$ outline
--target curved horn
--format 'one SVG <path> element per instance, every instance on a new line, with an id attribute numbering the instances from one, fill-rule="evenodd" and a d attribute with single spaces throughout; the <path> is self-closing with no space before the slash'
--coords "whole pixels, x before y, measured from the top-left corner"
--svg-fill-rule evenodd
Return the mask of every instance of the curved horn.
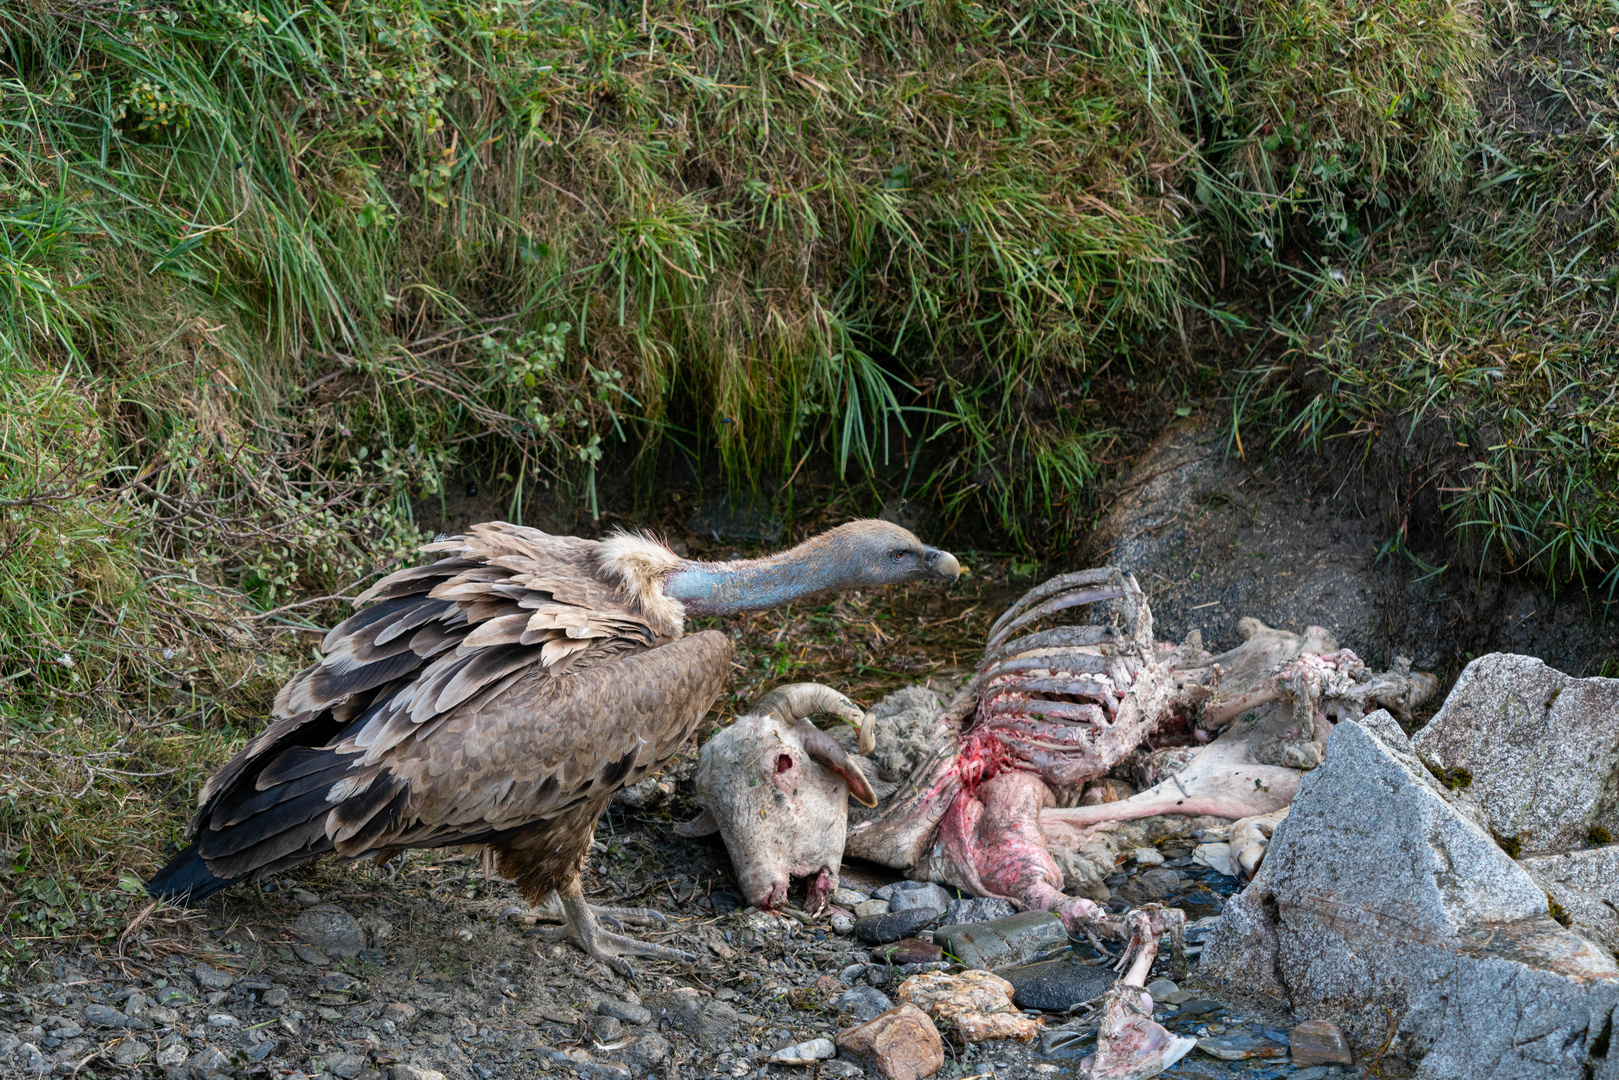
<path id="1" fill-rule="evenodd" d="M 879 800 L 857 764 L 838 743 L 807 720 L 800 720 L 792 729 L 799 736 L 806 753 L 843 776 L 848 785 L 850 794 L 866 807 L 874 807 Z"/>
<path id="2" fill-rule="evenodd" d="M 776 687 L 758 700 L 751 711 L 755 714 L 771 714 L 791 724 L 820 712 L 831 713 L 852 724 L 859 725 L 865 714 L 842 694 L 824 685 L 813 683 L 797 683 Z"/>

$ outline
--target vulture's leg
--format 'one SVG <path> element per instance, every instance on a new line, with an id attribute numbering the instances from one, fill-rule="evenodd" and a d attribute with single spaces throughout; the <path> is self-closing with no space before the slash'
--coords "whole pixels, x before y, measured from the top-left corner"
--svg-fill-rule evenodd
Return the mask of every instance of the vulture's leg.
<path id="1" fill-rule="evenodd" d="M 690 962 L 696 959 L 692 954 L 670 947 L 644 941 L 602 929 L 590 904 L 585 900 L 580 879 L 575 877 L 557 893 L 561 901 L 565 923 L 560 927 L 537 928 L 530 932 L 550 941 L 568 941 L 579 946 L 586 954 L 600 961 L 622 976 L 634 980 L 635 971 L 622 957 L 626 955 Z"/>
<path id="2" fill-rule="evenodd" d="M 654 926 L 662 927 L 667 924 L 664 916 L 654 909 L 642 907 L 621 907 L 587 903 L 587 907 L 602 921 L 620 930 L 626 925 L 643 927 Z M 559 893 L 553 893 L 535 908 L 536 917 L 550 921 L 567 922 L 567 916 Z"/>

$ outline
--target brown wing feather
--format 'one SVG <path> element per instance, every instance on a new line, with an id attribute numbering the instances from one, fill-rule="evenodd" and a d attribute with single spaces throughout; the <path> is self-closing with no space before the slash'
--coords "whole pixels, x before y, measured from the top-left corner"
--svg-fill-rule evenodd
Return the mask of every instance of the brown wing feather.
<path id="1" fill-rule="evenodd" d="M 234 877 L 267 873 L 337 847 L 343 854 L 506 835 L 607 796 L 669 756 L 704 714 L 729 673 L 729 641 L 713 633 L 664 644 L 669 628 L 650 626 L 616 586 L 597 577 L 594 543 L 495 523 L 425 548 L 448 557 L 388 576 L 361 598 L 371 602 L 326 635 L 323 660 L 295 677 L 278 695 L 272 724 L 205 785 L 193 829 L 200 853 L 218 875 Z"/>

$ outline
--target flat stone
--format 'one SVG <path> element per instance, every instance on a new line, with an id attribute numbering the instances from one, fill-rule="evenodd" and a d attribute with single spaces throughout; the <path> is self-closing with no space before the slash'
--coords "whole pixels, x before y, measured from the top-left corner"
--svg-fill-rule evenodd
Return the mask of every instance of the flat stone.
<path id="1" fill-rule="evenodd" d="M 853 910 L 855 906 L 870 899 L 867 894 L 847 887 L 840 886 L 833 892 L 830 902 Z"/>
<path id="2" fill-rule="evenodd" d="M 869 899 L 856 904 L 853 909 L 856 918 L 862 918 L 888 914 L 891 909 L 889 902 L 883 899 Z"/>
<path id="3" fill-rule="evenodd" d="M 913 908 L 908 910 L 861 917 L 854 922 L 854 934 L 860 940 L 869 944 L 884 944 L 897 941 L 931 925 L 938 918 L 938 912 L 927 908 Z"/>
<path id="4" fill-rule="evenodd" d="M 917 1080 L 937 1072 L 944 1064 L 943 1044 L 933 1021 L 915 1005 L 905 1003 L 855 1027 L 839 1033 L 834 1041 L 838 1050 L 860 1060 L 888 1080 Z"/>
<path id="5" fill-rule="evenodd" d="M 87 1024 L 98 1027 L 121 1028 L 129 1026 L 130 1020 L 124 1013 L 110 1006 L 99 1004 L 92 1004 L 85 1007 L 84 1019 Z M 57 1036 L 65 1039 L 71 1036 Z"/>
<path id="6" fill-rule="evenodd" d="M 130 1066 L 143 1060 L 152 1054 L 153 1050 L 152 1046 L 138 1039 L 129 1038 L 120 1043 L 114 1052 L 113 1059 L 116 1064 L 123 1066 Z"/>
<path id="7" fill-rule="evenodd" d="M 1234 1033 L 1197 1039 L 1197 1048 L 1214 1057 L 1230 1061 L 1280 1058 L 1288 1056 L 1288 1046 L 1243 1032 Z"/>
<path id="8" fill-rule="evenodd" d="M 159 1004 L 163 1006 L 184 1005 L 196 1000 L 193 995 L 180 988 L 172 986 L 165 986 L 156 989 L 153 994 Z"/>
<path id="9" fill-rule="evenodd" d="M 970 924 L 941 927 L 934 931 L 934 940 L 966 967 L 991 970 L 1025 963 L 1050 950 L 1067 945 L 1067 935 L 1060 919 L 1049 911 L 1024 911 L 1008 918 Z"/>
<path id="10" fill-rule="evenodd" d="M 393 1080 L 446 1080 L 445 1074 L 434 1070 L 413 1065 L 399 1063 L 392 1066 L 391 1074 Z"/>
<path id="11" fill-rule="evenodd" d="M 1145 988 L 1149 995 L 1157 1002 L 1163 1003 L 1166 998 L 1177 993 L 1180 989 L 1173 981 L 1166 979 L 1159 979 L 1148 983 Z"/>
<path id="12" fill-rule="evenodd" d="M 765 1060 L 771 1064 L 786 1065 L 809 1065 L 816 1062 L 833 1058 L 838 1050 L 831 1040 L 823 1037 L 778 1048 L 765 1055 Z"/>
<path id="13" fill-rule="evenodd" d="M 947 905 L 943 919 L 946 924 L 957 925 L 1008 918 L 1018 913 L 1017 909 L 1010 901 L 999 897 L 975 897 L 951 900 Z"/>
<path id="14" fill-rule="evenodd" d="M 293 945 L 293 951 L 298 958 L 311 966 L 324 967 L 333 965 L 333 961 L 324 951 L 312 945 L 298 943 Z"/>
<path id="15" fill-rule="evenodd" d="M 880 991 L 870 986 L 857 986 L 845 991 L 838 999 L 837 1005 L 839 1013 L 850 1013 L 859 1021 L 868 1021 L 894 1007 L 891 999 Z"/>
<path id="16" fill-rule="evenodd" d="M 316 982 L 317 988 L 325 992 L 343 992 L 351 990 L 360 984 L 360 980 L 348 973 L 339 971 L 320 976 Z"/>
<path id="17" fill-rule="evenodd" d="M 240 1020 L 233 1015 L 221 1013 L 212 1014 L 207 1017 L 207 1022 L 210 1026 L 222 1028 L 231 1028 L 240 1027 Z"/>
<path id="18" fill-rule="evenodd" d="M 1114 984 L 1118 976 L 1108 966 L 1083 964 L 1068 958 L 1002 969 L 997 972 L 1014 986 L 1014 1003 L 1020 1008 L 1057 1012 L 1064 1012 L 1078 1005 L 1098 998 Z"/>
<path id="19" fill-rule="evenodd" d="M 1177 1016 L 1182 1019 L 1192 1019 L 1220 1011 L 1224 1006 L 1221 1002 L 1211 999 L 1190 997 L 1186 1000 L 1177 1003 Z"/>
<path id="20" fill-rule="evenodd" d="M 936 963 L 943 960 L 943 949 L 935 943 L 913 938 L 906 938 L 891 944 L 879 946 L 873 949 L 874 960 L 891 965 Z"/>
<path id="21" fill-rule="evenodd" d="M 1336 1064 L 1353 1065 L 1353 1055 L 1344 1034 L 1335 1024 L 1324 1020 L 1308 1020 L 1289 1030 L 1290 1053 L 1293 1064 L 1298 1067 Z"/>
<path id="22" fill-rule="evenodd" d="M 185 1063 L 189 1056 L 190 1050 L 183 1041 L 176 1041 L 160 1047 L 155 1060 L 158 1066 L 166 1068 L 179 1066 Z"/>
<path id="23" fill-rule="evenodd" d="M 617 1052 L 618 1059 L 629 1065 L 644 1071 L 657 1069 L 671 1055 L 671 1046 L 668 1040 L 656 1031 L 648 1030 L 633 1038 L 627 1046 Z"/>
<path id="24" fill-rule="evenodd" d="M 332 1074 L 345 1080 L 353 1080 L 361 1074 L 368 1066 L 368 1061 L 363 1055 L 352 1053 L 340 1053 L 326 1059 L 325 1064 L 326 1070 Z"/>
<path id="25" fill-rule="evenodd" d="M 274 987 L 263 992 L 261 1000 L 266 1006 L 275 1007 L 285 1006 L 289 998 L 288 990 L 280 987 Z"/>
<path id="26" fill-rule="evenodd" d="M 737 1027 L 738 1014 L 728 1003 L 702 998 L 696 993 L 677 990 L 660 994 L 648 999 L 645 1004 L 652 1018 L 667 1023 L 671 1026 L 692 1036 L 705 1045 L 715 1047 L 728 1041 Z"/>
<path id="27" fill-rule="evenodd" d="M 1277 829 L 1253 883 L 1228 901 L 1200 959 L 1199 976 L 1241 991 L 1286 998 L 1297 1013 L 1336 1022 L 1356 1044 L 1383 1046 L 1391 1014 L 1396 1022 L 1389 1053 L 1417 1062 L 1422 1080 L 1498 1076 L 1526 1080 L 1615 1075 L 1619 1062 L 1606 1029 L 1619 1003 L 1619 966 L 1608 952 L 1550 919 L 1545 893 L 1431 774 L 1386 712 L 1360 722 L 1344 721 L 1333 728 L 1322 764 L 1303 777 L 1288 818 Z"/>
<path id="28" fill-rule="evenodd" d="M 69 1040 L 83 1035 L 84 1029 L 80 1024 L 68 1023 L 51 1030 L 50 1037 L 60 1040 Z"/>
<path id="29" fill-rule="evenodd" d="M 268 1039 L 252 1045 L 247 1052 L 248 1061 L 255 1064 L 263 1061 L 276 1051 L 278 1044 L 275 1039 Z"/>
<path id="30" fill-rule="evenodd" d="M 343 958 L 354 958 L 366 945 L 364 930 L 354 917 L 337 905 L 319 905 L 302 912 L 294 922 L 294 929 L 307 943 L 327 954 Z"/>
<path id="31" fill-rule="evenodd" d="M 192 977 L 200 989 L 211 991 L 230 989 L 236 982 L 235 975 L 227 971 L 221 970 L 205 964 L 199 964 L 192 972 Z"/>
<path id="32" fill-rule="evenodd" d="M 904 881 L 892 884 L 876 891 L 874 897 L 888 900 L 892 911 L 896 912 L 917 909 L 929 909 L 936 915 L 944 913 L 952 897 L 947 891 L 936 883 Z"/>
<path id="33" fill-rule="evenodd" d="M 1495 652 L 1468 663 L 1438 714 L 1411 740 L 1418 757 L 1438 768 L 1485 815 L 1487 828 L 1518 841 L 1525 852 L 1551 852 L 1583 847 L 1593 826 L 1619 836 L 1619 799 L 1615 796 L 1613 762 L 1619 759 L 1619 678 L 1572 678 L 1533 657 Z"/>
<path id="34" fill-rule="evenodd" d="M 614 1018 L 623 1022 L 636 1025 L 643 1025 L 651 1022 L 651 1012 L 644 1006 L 613 998 L 604 998 L 595 1005 L 595 1011 L 600 1015 Z"/>

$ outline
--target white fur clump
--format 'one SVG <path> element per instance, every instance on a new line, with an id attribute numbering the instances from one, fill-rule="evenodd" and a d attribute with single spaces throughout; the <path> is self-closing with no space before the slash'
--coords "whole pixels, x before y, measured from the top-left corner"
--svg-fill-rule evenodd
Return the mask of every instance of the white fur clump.
<path id="1" fill-rule="evenodd" d="M 619 530 L 600 543 L 597 558 L 603 573 L 616 580 L 639 604 L 644 615 L 653 621 L 664 624 L 671 635 L 679 635 L 683 630 L 684 608 L 677 602 L 663 593 L 663 579 L 682 564 L 681 558 L 662 544 L 646 535 Z"/>

